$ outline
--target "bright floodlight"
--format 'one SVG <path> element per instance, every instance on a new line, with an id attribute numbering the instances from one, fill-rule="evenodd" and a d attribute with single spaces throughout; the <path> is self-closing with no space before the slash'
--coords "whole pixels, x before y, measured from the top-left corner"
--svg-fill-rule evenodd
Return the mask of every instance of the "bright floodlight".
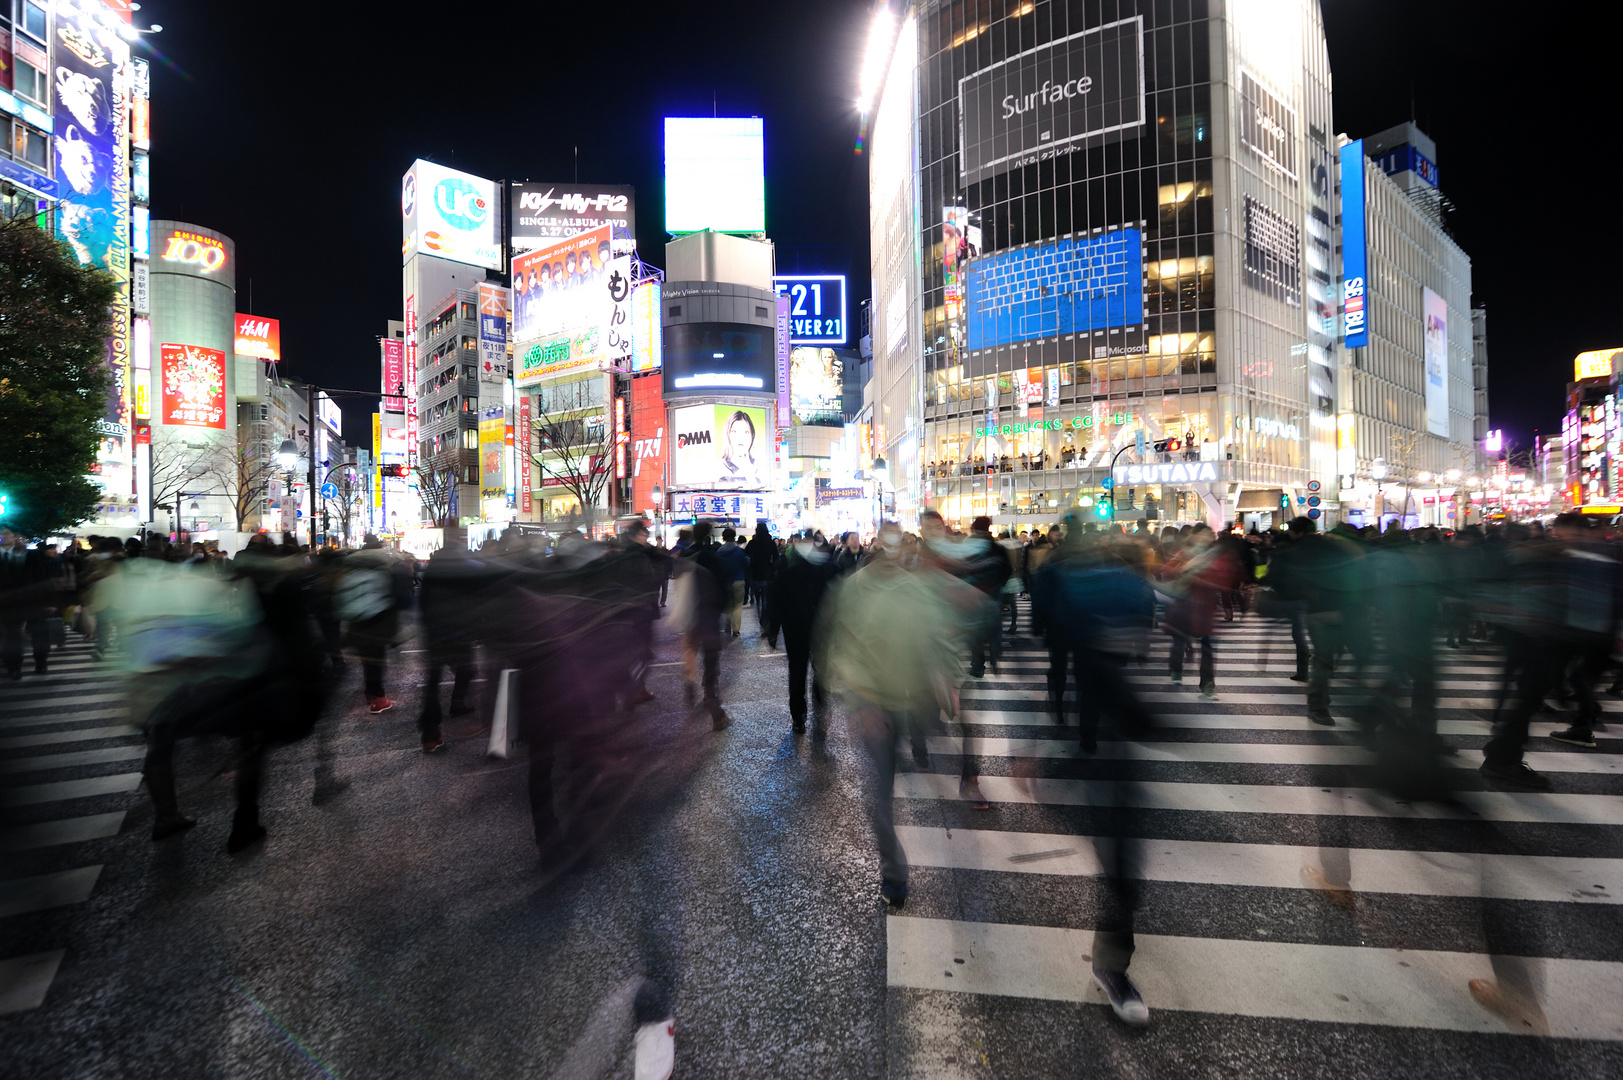
<path id="1" fill-rule="evenodd" d="M 1387 467 L 1383 459 L 1376 459 L 1371 468 L 1371 474 L 1372 478 L 1378 481 L 1383 480 L 1387 475 Z"/>
<path id="2" fill-rule="evenodd" d="M 284 440 L 279 449 L 277 455 L 278 462 L 281 466 L 284 472 L 292 472 L 297 462 L 297 447 L 293 440 L 289 438 Z"/>
<path id="3" fill-rule="evenodd" d="M 895 22 L 887 4 L 876 11 L 871 27 L 860 78 L 857 104 L 860 112 L 866 113 L 871 106 L 887 67 L 890 56 Z"/>

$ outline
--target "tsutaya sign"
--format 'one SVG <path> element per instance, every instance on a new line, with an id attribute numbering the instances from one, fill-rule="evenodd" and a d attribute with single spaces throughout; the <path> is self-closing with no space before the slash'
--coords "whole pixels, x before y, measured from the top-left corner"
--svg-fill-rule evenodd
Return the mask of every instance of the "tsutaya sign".
<path id="1" fill-rule="evenodd" d="M 1113 471 L 1116 485 L 1140 485 L 1215 482 L 1219 479 L 1217 463 L 1208 461 L 1119 466 Z"/>
<path id="2" fill-rule="evenodd" d="M 1020 422 L 998 425 L 975 427 L 975 438 L 979 439 L 988 435 L 1005 436 L 1048 430 L 1058 431 L 1067 430 L 1086 430 L 1095 427 L 1095 418 L 1091 416 L 1075 416 L 1068 418 L 1060 418 Z M 1134 422 L 1134 415 L 1126 413 L 1116 413 L 1100 417 L 1098 423 L 1120 425 Z"/>

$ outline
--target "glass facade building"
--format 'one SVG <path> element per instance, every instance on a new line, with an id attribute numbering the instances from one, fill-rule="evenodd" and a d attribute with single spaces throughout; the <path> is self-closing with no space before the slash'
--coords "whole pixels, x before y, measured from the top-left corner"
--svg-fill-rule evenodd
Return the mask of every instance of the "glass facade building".
<path id="1" fill-rule="evenodd" d="M 872 116 L 870 156 L 876 435 L 890 459 L 903 519 L 931 506 L 959 524 L 983 512 L 1012 527 L 1053 521 L 1068 505 L 1099 505 L 1115 464 L 1115 520 L 1214 521 L 1308 497 L 1312 480 L 1334 491 L 1339 263 L 1328 62 L 1317 3 L 1226 4 L 1202 0 L 958 0 L 915 4 L 906 16 Z"/>

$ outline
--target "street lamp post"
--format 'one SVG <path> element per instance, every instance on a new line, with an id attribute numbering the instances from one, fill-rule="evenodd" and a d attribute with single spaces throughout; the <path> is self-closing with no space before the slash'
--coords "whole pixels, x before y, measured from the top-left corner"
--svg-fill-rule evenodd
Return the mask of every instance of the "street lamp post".
<path id="1" fill-rule="evenodd" d="M 1384 503 L 1383 482 L 1387 475 L 1387 467 L 1383 458 L 1376 458 L 1371 467 L 1371 476 L 1376 481 L 1375 524 L 1377 535 L 1381 532 L 1382 521 L 1384 517 Z"/>

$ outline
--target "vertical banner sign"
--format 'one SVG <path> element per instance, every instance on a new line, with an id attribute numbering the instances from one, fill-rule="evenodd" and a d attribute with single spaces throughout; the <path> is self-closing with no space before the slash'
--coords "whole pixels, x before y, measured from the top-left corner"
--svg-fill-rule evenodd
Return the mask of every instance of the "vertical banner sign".
<path id="1" fill-rule="evenodd" d="M 623 369 L 628 368 L 632 361 L 634 352 L 632 306 L 633 291 L 631 257 L 626 255 L 615 258 L 610 262 L 606 284 L 608 295 L 604 333 L 606 345 L 605 361 L 609 365 Z"/>
<path id="2" fill-rule="evenodd" d="M 660 282 L 653 279 L 648 279 L 637 285 L 632 294 L 632 308 L 633 370 L 638 373 L 660 369 L 662 365 L 662 328 L 660 314 Z"/>
<path id="3" fill-rule="evenodd" d="M 493 283 L 485 282 L 479 284 L 479 338 L 480 378 L 482 382 L 501 383 L 507 379 L 507 343 L 508 289 Z"/>
<path id="4" fill-rule="evenodd" d="M 519 508 L 524 514 L 532 511 L 532 483 L 531 472 L 532 458 L 530 450 L 531 429 L 531 399 L 529 393 L 520 393 L 518 400 L 518 429 L 517 434 L 518 450 Z"/>
<path id="5" fill-rule="evenodd" d="M 415 295 L 407 297 L 405 304 L 405 319 L 406 329 L 404 370 L 405 382 L 407 443 L 406 453 L 408 467 L 413 468 L 417 465 L 418 440 L 417 385 L 417 325 Z"/>
<path id="6" fill-rule="evenodd" d="M 399 396 L 405 380 L 404 355 L 404 343 L 397 339 L 384 339 L 381 344 L 382 348 L 382 389 L 385 394 L 382 404 L 383 411 L 404 413 L 405 409 L 405 401 L 403 396 Z"/>
<path id="7" fill-rule="evenodd" d="M 505 418 L 503 406 L 498 405 L 484 408 L 480 415 L 478 440 L 481 466 L 481 499 L 505 499 L 506 483 L 504 472 L 505 460 Z"/>
<path id="8" fill-rule="evenodd" d="M 615 442 L 615 479 L 623 480 L 627 477 L 626 460 L 626 447 L 629 440 L 626 419 L 626 402 L 624 397 L 617 396 L 614 400 Z"/>
<path id="9" fill-rule="evenodd" d="M 790 383 L 791 327 L 791 300 L 788 295 L 779 293 L 776 298 L 776 365 L 775 369 L 776 407 L 776 425 L 780 428 L 789 427 L 791 416 Z"/>
<path id="10" fill-rule="evenodd" d="M 1355 140 L 1341 147 L 1341 188 L 1343 243 L 1343 328 L 1346 348 L 1356 348 L 1368 345 L 1367 314 L 1367 279 L 1365 209 L 1365 160 L 1362 140 Z"/>
<path id="11" fill-rule="evenodd" d="M 383 488 L 381 475 L 382 449 L 382 411 L 372 413 L 372 458 L 374 466 L 372 504 L 374 509 L 381 509 Z"/>
<path id="12" fill-rule="evenodd" d="M 1423 288 L 1425 391 L 1427 430 L 1432 434 L 1446 437 L 1450 434 L 1449 411 L 1448 360 L 1448 307 L 1445 299 L 1428 288 Z"/>
<path id="13" fill-rule="evenodd" d="M 1059 402 L 1060 386 L 1060 373 L 1058 367 L 1050 367 L 1046 372 L 1047 384 L 1047 397 L 1046 402 L 1049 407 L 1057 406 Z"/>

